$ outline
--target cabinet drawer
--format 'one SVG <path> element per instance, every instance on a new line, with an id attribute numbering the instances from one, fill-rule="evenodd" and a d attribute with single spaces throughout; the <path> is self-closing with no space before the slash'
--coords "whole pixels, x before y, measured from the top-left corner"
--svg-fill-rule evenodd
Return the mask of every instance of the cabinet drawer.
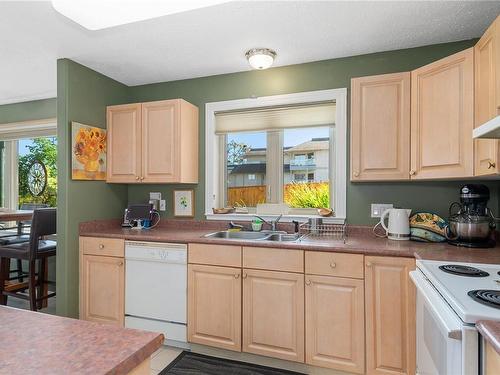
<path id="1" fill-rule="evenodd" d="M 293 250 L 272 248 L 256 247 L 243 247 L 243 267 L 246 268 L 261 269 L 283 271 L 304 273 L 304 255 L 302 250 Z"/>
<path id="2" fill-rule="evenodd" d="M 189 244 L 188 253 L 188 263 L 225 266 L 232 267 L 241 267 L 241 246 L 210 245 L 208 244 Z"/>
<path id="3" fill-rule="evenodd" d="M 316 252 L 306 251 L 305 258 L 305 271 L 307 274 L 311 274 L 331 276 L 335 276 L 364 279 L 364 272 L 363 255 L 357 254 L 332 253 L 326 252 Z"/>
<path id="4" fill-rule="evenodd" d="M 80 241 L 81 251 L 86 255 L 110 256 L 117 257 L 124 257 L 124 240 L 120 239 L 101 238 L 95 237 L 80 237 Z"/>

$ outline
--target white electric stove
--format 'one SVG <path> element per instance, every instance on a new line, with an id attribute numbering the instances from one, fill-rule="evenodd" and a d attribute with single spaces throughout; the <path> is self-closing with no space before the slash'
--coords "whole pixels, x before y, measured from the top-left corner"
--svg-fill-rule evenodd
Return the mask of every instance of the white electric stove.
<path id="1" fill-rule="evenodd" d="M 480 374 L 479 347 L 479 336 L 474 324 L 479 320 L 500 320 L 500 265 L 488 264 L 476 264 L 452 262 L 417 260 L 417 270 L 409 273 L 417 289 L 416 317 L 417 321 L 417 374 L 424 375 L 476 375 Z"/>

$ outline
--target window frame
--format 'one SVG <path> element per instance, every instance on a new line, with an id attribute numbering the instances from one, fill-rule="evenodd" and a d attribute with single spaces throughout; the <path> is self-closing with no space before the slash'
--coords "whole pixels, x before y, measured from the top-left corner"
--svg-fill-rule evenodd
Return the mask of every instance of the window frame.
<path id="1" fill-rule="evenodd" d="M 249 221 L 253 219 L 254 214 L 233 214 L 219 215 L 211 213 L 216 204 L 218 196 L 224 197 L 224 186 L 220 182 L 220 172 L 225 173 L 225 159 L 219 156 L 225 154 L 225 143 L 224 138 L 215 134 L 216 113 L 220 112 L 263 108 L 284 105 L 310 104 L 330 101 L 336 103 L 336 110 L 335 127 L 331 127 L 330 132 L 331 145 L 329 158 L 330 172 L 330 192 L 334 199 L 333 205 L 336 214 L 328 221 L 342 223 L 346 220 L 346 204 L 347 196 L 346 192 L 347 178 L 347 125 L 346 121 L 347 103 L 347 88 L 323 90 L 280 95 L 206 103 L 205 108 L 205 217 L 209 220 L 232 220 Z M 300 220 L 319 215 L 305 213 L 301 214 L 292 213 L 283 217 L 283 221 Z M 268 215 L 272 217 L 276 215 Z"/>
<path id="2" fill-rule="evenodd" d="M 10 176 L 9 181 L 2 183 L 4 207 L 10 209 L 18 209 L 19 199 L 19 180 L 18 165 L 19 161 L 18 146 L 18 142 L 22 139 L 48 137 L 57 137 L 57 118 L 47 118 L 49 119 L 32 120 L 20 122 L 0 124 L 0 134 L 6 134 L 6 139 L 2 140 L 4 143 L 5 156 L 4 165 L 5 167 L 4 174 Z"/>

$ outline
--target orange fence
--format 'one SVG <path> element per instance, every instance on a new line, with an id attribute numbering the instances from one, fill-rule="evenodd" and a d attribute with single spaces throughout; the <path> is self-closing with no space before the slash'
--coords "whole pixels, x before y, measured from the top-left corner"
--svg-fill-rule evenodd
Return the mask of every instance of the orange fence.
<path id="1" fill-rule="evenodd" d="M 228 206 L 242 206 L 255 207 L 259 203 L 265 203 L 266 199 L 266 185 L 262 185 L 258 186 L 238 187 L 228 188 Z M 308 183 L 291 183 L 285 185 L 284 200 L 293 207 L 301 207 L 302 205 L 296 201 L 294 195 L 300 194 L 304 196 L 303 198 L 307 198 L 308 192 L 313 191 L 319 191 L 326 188 L 326 200 L 328 201 L 328 182 L 310 182 Z M 327 203 L 315 205 L 317 207 L 328 207 L 328 202 Z M 306 188 L 304 189 L 296 189 L 298 188 Z"/>
<path id="2" fill-rule="evenodd" d="M 265 184 L 260 186 L 236 187 L 228 188 L 228 196 L 227 198 L 229 206 L 240 205 L 244 205 L 250 207 L 255 207 L 259 203 L 264 203 L 266 200 L 266 188 Z"/>

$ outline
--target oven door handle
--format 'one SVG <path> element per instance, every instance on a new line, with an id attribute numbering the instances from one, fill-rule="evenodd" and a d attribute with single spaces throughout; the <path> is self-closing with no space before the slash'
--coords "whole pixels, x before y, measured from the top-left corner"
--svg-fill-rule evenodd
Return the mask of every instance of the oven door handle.
<path id="1" fill-rule="evenodd" d="M 462 340 L 462 323 L 456 314 L 452 310 L 422 273 L 418 269 L 410 272 L 410 276 L 417 289 L 417 292 L 423 297 L 425 305 L 428 306 L 428 310 L 434 315 L 435 319 L 439 322 L 443 329 L 443 333 L 447 335 L 448 338 L 456 340 Z"/>

